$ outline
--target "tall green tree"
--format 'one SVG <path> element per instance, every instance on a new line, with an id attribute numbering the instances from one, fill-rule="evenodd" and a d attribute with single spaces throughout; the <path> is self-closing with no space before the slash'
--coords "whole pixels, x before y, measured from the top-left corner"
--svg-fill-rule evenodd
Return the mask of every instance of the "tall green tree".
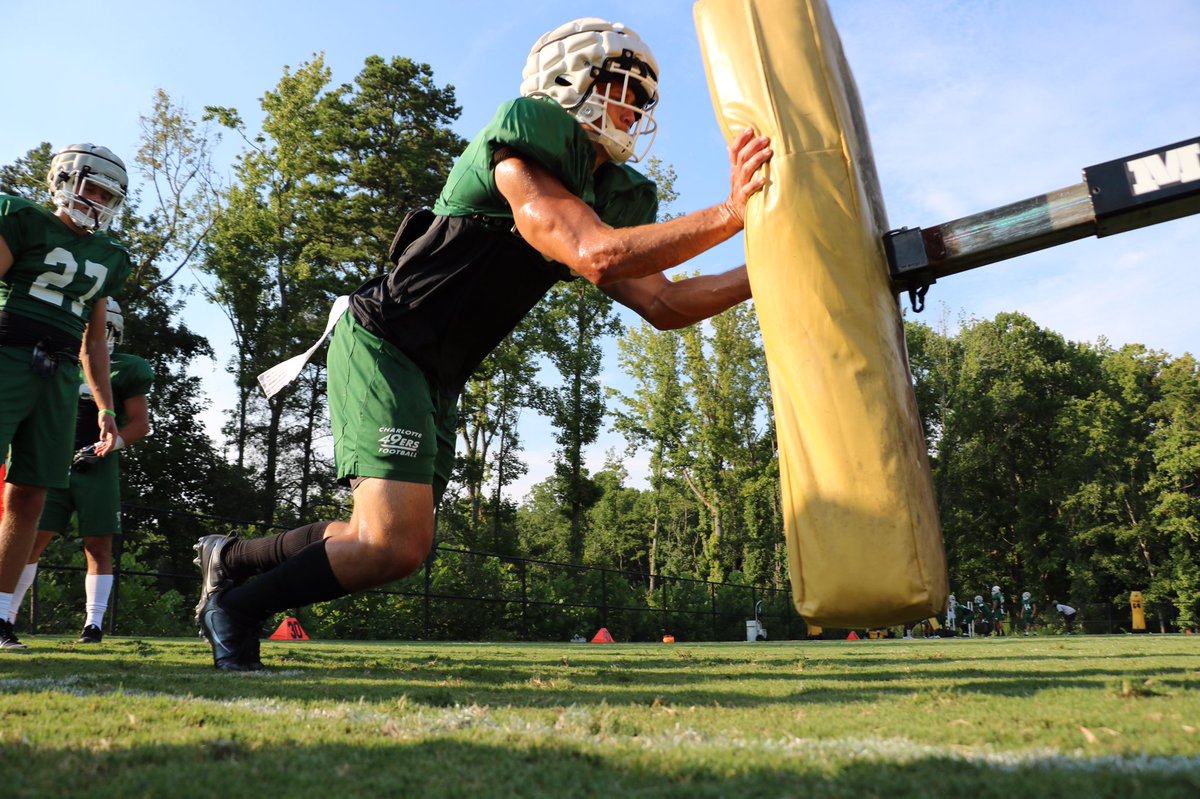
<path id="1" fill-rule="evenodd" d="M 1158 570 L 1150 585 L 1150 600 L 1158 602 L 1170 601 L 1174 604 L 1180 626 L 1193 629 L 1200 620 L 1200 519 L 1200 368 L 1192 355 L 1184 355 L 1165 365 L 1159 374 L 1161 399 L 1154 409 L 1154 428 L 1150 435 L 1155 467 L 1149 486 L 1153 494 L 1151 514 L 1163 548 Z"/>
<path id="2" fill-rule="evenodd" d="M 657 575 L 660 565 L 659 559 L 668 511 L 668 482 L 687 465 L 688 459 L 683 442 L 688 409 L 680 367 L 683 349 L 681 334 L 676 330 L 658 331 L 647 323 L 643 322 L 625 332 L 618 342 L 618 362 L 626 376 L 630 378 L 632 387 L 628 394 L 614 392 L 619 402 L 613 427 L 625 437 L 628 452 L 645 449 L 649 454 L 650 520 L 645 532 L 646 565 L 651 575 Z"/>
<path id="3" fill-rule="evenodd" d="M 579 562 L 583 556 L 586 511 L 599 496 L 584 464 L 585 448 L 597 440 L 605 414 L 604 396 L 599 382 L 603 342 L 622 328 L 614 312 L 612 299 L 582 279 L 556 286 L 535 312 L 535 323 L 539 329 L 542 351 L 561 376 L 561 384 L 553 387 L 541 386 L 535 389 L 535 407 L 550 418 L 558 448 L 554 465 L 564 513 L 569 521 L 567 550 L 572 562 Z"/>
<path id="4" fill-rule="evenodd" d="M 955 548 L 962 578 L 975 587 L 1000 583 L 1008 593 L 1045 579 L 1034 564 L 1046 563 L 1063 548 L 1065 539 L 1059 513 L 1062 496 L 1062 450 L 1053 443 L 1056 421 L 1069 400 L 1090 392 L 1091 371 L 1079 349 L 1021 314 L 1001 314 L 991 321 L 977 321 L 964 328 L 960 335 L 963 352 L 956 393 L 939 441 L 935 474 L 947 547 Z"/>
<path id="5" fill-rule="evenodd" d="M 236 361 L 231 366 L 240 396 L 228 429 L 239 463 L 256 468 L 264 483 L 263 514 L 270 518 L 282 507 L 290 518 L 306 515 L 313 502 L 326 503 L 331 487 L 330 460 L 313 451 L 327 430 L 323 414 L 324 368 L 319 357 L 313 360 L 303 379 L 268 402 L 259 396 L 255 378 L 262 370 L 306 348 L 322 329 L 332 300 L 385 269 L 387 244 L 407 205 L 429 204 L 461 140 L 445 128 L 458 113 L 451 87 L 434 87 L 428 67 L 403 60 L 368 59 L 355 84 L 330 88 L 331 73 L 320 54 L 294 70 L 286 69 L 277 87 L 264 95 L 262 133 L 250 135 L 235 108 L 210 107 L 209 116 L 240 132 L 246 145 L 236 167 L 237 182 L 228 193 L 229 210 L 215 230 L 205 254 L 205 269 L 217 279 L 213 297 L 230 318 L 237 347 Z"/>
<path id="6" fill-rule="evenodd" d="M 448 127 L 462 114 L 452 86 L 437 86 L 430 66 L 396 56 L 389 61 L 375 55 L 368 57 L 353 84 L 344 84 L 331 92 L 325 101 L 329 108 L 327 139 L 330 172 L 338 174 L 345 191 L 345 203 L 324 207 L 330 226 L 347 234 L 337 244 L 338 254 L 330 256 L 364 281 L 386 267 L 385 254 L 399 223 L 407 211 L 433 205 L 456 158 L 467 142 Z"/>
<path id="7" fill-rule="evenodd" d="M 767 466 L 771 456 L 762 446 L 766 368 L 753 307 L 742 304 L 719 314 L 704 324 L 683 330 L 684 372 L 692 410 L 686 441 L 691 463 L 681 468 L 681 475 L 706 513 L 707 521 L 698 576 L 721 581 L 732 571 L 742 571 L 746 540 L 740 501 L 742 484 Z"/>
<path id="8" fill-rule="evenodd" d="M 232 322 L 237 346 L 237 361 L 231 368 L 239 391 L 238 406 L 230 427 L 239 466 L 254 466 L 263 479 L 262 517 L 273 521 L 279 502 L 281 435 L 285 412 L 297 406 L 295 392 L 283 392 L 267 402 L 257 391 L 256 374 L 304 347 L 304 342 L 314 337 L 338 285 L 327 260 L 327 207 L 342 203 L 337 184 L 323 164 L 329 158 L 322 133 L 326 127 L 326 112 L 319 100 L 331 77 L 321 55 L 293 71 L 287 68 L 277 87 L 263 96 L 263 133 L 250 141 L 235 109 L 209 108 L 208 115 L 239 131 L 251 146 L 240 155 L 235 171 L 237 183 L 228 194 L 228 208 L 210 238 L 203 268 L 218 281 L 213 295 Z"/>
<path id="9" fill-rule="evenodd" d="M 47 204 L 49 200 L 47 178 L 53 153 L 51 143 L 42 142 L 19 158 L 13 164 L 0 166 L 0 193 L 16 196 L 41 204 Z"/>
<path id="10" fill-rule="evenodd" d="M 456 459 L 456 482 L 463 492 L 464 507 L 460 508 L 460 535 L 467 544 L 491 547 L 493 551 L 512 552 L 517 544 L 512 530 L 514 505 L 505 496 L 505 490 L 527 472 L 527 466 L 520 458 L 522 446 L 518 424 L 523 410 L 529 407 L 537 370 L 535 358 L 535 332 L 529 324 L 523 323 L 488 356 L 465 386 L 459 400 L 458 429 L 464 445 Z M 443 506 L 439 529 L 443 529 L 448 509 Z"/>

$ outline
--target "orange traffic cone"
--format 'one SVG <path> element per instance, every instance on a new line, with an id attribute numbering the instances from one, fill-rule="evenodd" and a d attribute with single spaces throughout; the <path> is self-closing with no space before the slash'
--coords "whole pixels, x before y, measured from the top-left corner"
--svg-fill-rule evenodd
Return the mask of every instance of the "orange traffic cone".
<path id="1" fill-rule="evenodd" d="M 611 644 L 615 642 L 607 628 L 601 628 L 596 634 L 591 641 L 591 643 Z"/>
<path id="2" fill-rule="evenodd" d="M 851 631 L 847 636 L 847 640 L 855 641 L 860 640 L 860 638 L 855 631 Z"/>
<path id="3" fill-rule="evenodd" d="M 269 638 L 269 640 L 279 641 L 284 640 L 293 640 L 306 641 L 310 640 L 297 619 L 293 617 L 287 617 L 279 626 L 276 630 Z"/>

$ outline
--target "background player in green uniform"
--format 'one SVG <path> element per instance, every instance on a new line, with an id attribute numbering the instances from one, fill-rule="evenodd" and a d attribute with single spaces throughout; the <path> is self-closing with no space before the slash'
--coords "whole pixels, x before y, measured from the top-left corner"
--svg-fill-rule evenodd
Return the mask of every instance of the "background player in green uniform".
<path id="1" fill-rule="evenodd" d="M 976 595 L 974 598 L 974 607 L 977 615 L 976 624 L 978 635 L 984 636 L 989 635 L 992 629 L 991 621 L 992 617 L 990 606 L 984 602 L 982 595 Z"/>
<path id="2" fill-rule="evenodd" d="M 956 616 L 961 634 L 969 636 L 974 635 L 974 627 L 972 623 L 974 619 L 974 612 L 969 604 L 960 603 L 955 600 L 956 606 Z"/>
<path id="3" fill-rule="evenodd" d="M 0 649 L 23 649 L 8 620 L 14 590 L 31 551 L 47 488 L 68 485 L 79 382 L 78 360 L 97 404 L 98 455 L 111 450 L 117 433 L 106 338 L 106 297 L 119 295 L 132 270 L 127 251 L 106 233 L 126 194 L 128 181 L 123 162 L 107 148 L 84 144 L 66 147 L 53 157 L 48 179 L 54 212 L 15 196 L 0 195 L 0 452 L 11 446 L 11 458 L 5 484 L 5 514 L 0 523 Z"/>
<path id="4" fill-rule="evenodd" d="M 1037 607 L 1036 602 L 1032 597 L 1031 592 L 1026 591 L 1022 593 L 1021 602 L 1021 618 L 1025 628 L 1025 635 L 1029 636 L 1030 634 L 1037 635 L 1036 619 Z"/>
<path id="5" fill-rule="evenodd" d="M 328 357 L 331 414 L 338 474 L 354 488 L 351 521 L 319 522 L 275 536 L 246 542 L 208 535 L 195 546 L 203 580 L 197 618 L 213 649 L 215 667 L 233 670 L 259 670 L 258 630 L 271 614 L 388 583 L 418 569 L 432 546 L 435 508 L 453 464 L 456 397 L 474 369 L 556 282 L 582 277 L 659 328 L 683 327 L 709 317 L 751 297 L 745 268 L 673 282 L 661 273 L 731 238 L 742 229 L 747 201 L 766 184 L 758 171 L 772 156 L 768 140 L 747 129 L 729 147 L 731 187 L 727 201 L 658 225 L 655 185 L 624 162 L 641 156 L 653 135 L 659 66 L 649 48 L 628 28 L 590 17 L 568 23 L 540 38 L 528 55 L 518 100 L 507 102 L 458 159 L 433 210 L 409 214 L 391 249 L 396 269 L 356 290 L 335 330 Z"/>
<path id="6" fill-rule="evenodd" d="M 149 433 L 148 393 L 154 378 L 152 366 L 140 356 L 115 352 L 123 339 L 124 321 L 118 302 L 110 298 L 107 303 L 107 330 L 111 367 L 111 385 L 116 408 L 118 431 L 115 444 L 105 458 L 95 455 L 95 422 L 97 407 L 86 383 L 80 385 L 75 445 L 78 449 L 73 462 L 69 488 L 52 488 L 48 492 L 33 551 L 15 591 L 9 620 L 13 622 L 24 595 L 36 576 L 38 561 L 54 534 L 67 533 L 73 514 L 83 542 L 87 563 L 85 582 L 85 620 L 79 641 L 83 643 L 101 643 L 102 626 L 113 581 L 113 536 L 121 532 L 120 493 L 120 450 L 138 442 Z"/>

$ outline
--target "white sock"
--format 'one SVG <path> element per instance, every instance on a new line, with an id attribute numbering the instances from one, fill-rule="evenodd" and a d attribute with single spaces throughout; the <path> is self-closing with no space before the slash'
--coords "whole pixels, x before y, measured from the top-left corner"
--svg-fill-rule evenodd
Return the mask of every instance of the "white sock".
<path id="1" fill-rule="evenodd" d="M 15 589 L 12 595 L 12 599 L 9 614 L 9 621 L 15 623 L 21 605 L 28 590 L 31 586 L 35 578 L 38 568 L 38 563 L 26 564 L 19 578 Z"/>
<path id="2" fill-rule="evenodd" d="M 93 626 L 101 628 L 113 582 L 113 575 L 96 575 L 88 574 L 85 578 L 86 604 L 86 619 L 85 626 Z"/>
<path id="3" fill-rule="evenodd" d="M 0 592 L 0 619 L 8 621 L 12 605 L 13 594 L 10 593 Z"/>

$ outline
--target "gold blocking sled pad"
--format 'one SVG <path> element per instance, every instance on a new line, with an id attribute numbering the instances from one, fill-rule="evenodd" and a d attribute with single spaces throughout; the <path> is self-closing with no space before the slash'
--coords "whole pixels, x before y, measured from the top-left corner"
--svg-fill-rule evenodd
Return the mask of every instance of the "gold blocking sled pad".
<path id="1" fill-rule="evenodd" d="M 880 236 L 888 227 L 860 102 L 834 24 L 823 0 L 700 0 L 693 8 L 715 110 L 727 142 L 748 125 L 773 139 L 768 187 L 749 204 L 745 235 L 746 260 L 769 368 L 779 441 L 782 497 L 794 605 L 803 619 L 824 627 L 884 626 L 928 617 L 944 611 L 948 593 L 945 557 L 926 449 L 911 382 L 899 305 L 889 286 Z"/>

